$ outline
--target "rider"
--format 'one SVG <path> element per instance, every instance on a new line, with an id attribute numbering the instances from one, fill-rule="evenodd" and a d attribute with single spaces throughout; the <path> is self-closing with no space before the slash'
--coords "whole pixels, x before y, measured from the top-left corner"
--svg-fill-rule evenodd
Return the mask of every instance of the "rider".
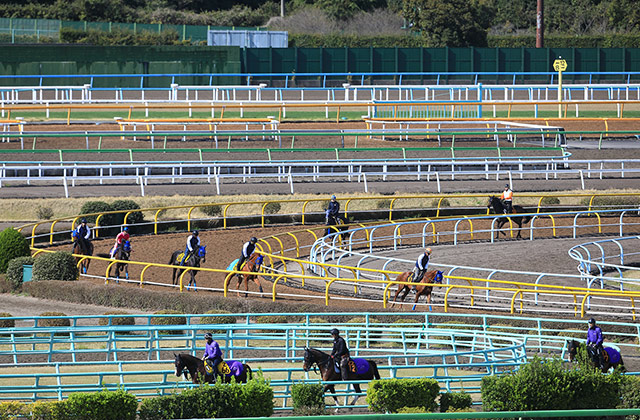
<path id="1" fill-rule="evenodd" d="M 604 355 L 603 340 L 604 340 L 602 331 L 600 327 L 596 326 L 596 322 L 594 318 L 591 318 L 588 323 L 589 327 L 587 334 L 587 347 L 591 349 L 589 352 L 590 355 L 593 354 L 597 355 L 599 367 L 602 368 L 604 364 Z"/>
<path id="2" fill-rule="evenodd" d="M 256 237 L 252 237 L 250 240 L 243 245 L 242 252 L 241 256 L 236 265 L 235 270 L 240 272 L 243 263 L 251 257 L 255 250 L 255 247 L 258 240 Z M 241 276 L 241 274 L 239 273 L 236 275 Z"/>
<path id="3" fill-rule="evenodd" d="M 211 332 L 207 332 L 204 336 L 206 341 L 204 354 L 202 360 L 212 368 L 214 378 L 218 374 L 217 370 L 217 366 L 222 362 L 222 352 L 217 342 L 213 340 Z"/>
<path id="4" fill-rule="evenodd" d="M 119 247 L 123 245 L 123 243 L 129 240 L 130 236 L 128 232 L 129 229 L 128 226 L 124 226 L 121 232 L 116 236 L 116 240 L 115 244 L 111 250 L 110 253 L 110 257 L 113 258 Z"/>
<path id="5" fill-rule="evenodd" d="M 336 366 L 340 368 L 341 376 L 343 380 L 347 380 L 348 370 L 347 372 L 349 358 L 350 360 L 349 350 L 345 341 L 340 335 L 339 330 L 335 328 L 331 329 L 331 334 L 333 338 L 333 347 L 331 355 L 333 359 Z"/>
<path id="6" fill-rule="evenodd" d="M 513 206 L 512 205 L 513 196 L 513 192 L 511 189 L 509 184 L 506 184 L 504 190 L 501 195 L 500 198 L 502 200 L 504 207 L 504 214 L 508 214 L 512 213 Z"/>
<path id="7" fill-rule="evenodd" d="M 424 252 L 417 258 L 415 266 L 413 270 L 413 283 L 419 283 L 422 279 L 427 270 L 430 258 L 431 252 L 432 252 L 431 248 L 426 248 Z"/>
<path id="8" fill-rule="evenodd" d="M 86 253 L 90 246 L 89 242 L 91 235 L 91 231 L 87 223 L 86 218 L 81 218 L 81 224 L 75 229 L 76 235 L 76 239 L 83 253 Z"/>
<path id="9" fill-rule="evenodd" d="M 188 237 L 185 252 L 184 250 L 184 255 L 179 265 L 183 265 L 191 256 L 193 254 L 199 249 L 200 244 L 199 231 L 197 230 L 193 230 L 191 235 Z"/>
<path id="10" fill-rule="evenodd" d="M 326 220 L 326 224 L 329 226 L 337 223 L 340 218 L 339 214 L 340 210 L 340 205 L 337 201 L 336 196 L 332 194 L 328 207 L 325 212 Z"/>

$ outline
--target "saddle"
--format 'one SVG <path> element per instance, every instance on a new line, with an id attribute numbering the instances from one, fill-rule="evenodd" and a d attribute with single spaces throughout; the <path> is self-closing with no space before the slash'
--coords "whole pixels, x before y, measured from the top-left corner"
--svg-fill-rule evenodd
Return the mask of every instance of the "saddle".
<path id="1" fill-rule="evenodd" d="M 227 375 L 231 373 L 231 370 L 229 366 L 225 361 L 221 361 L 215 368 L 215 369 L 219 375 Z M 205 369 L 206 373 L 210 375 L 214 373 L 214 367 L 211 365 L 209 360 L 208 360 L 206 361 L 205 362 Z"/>

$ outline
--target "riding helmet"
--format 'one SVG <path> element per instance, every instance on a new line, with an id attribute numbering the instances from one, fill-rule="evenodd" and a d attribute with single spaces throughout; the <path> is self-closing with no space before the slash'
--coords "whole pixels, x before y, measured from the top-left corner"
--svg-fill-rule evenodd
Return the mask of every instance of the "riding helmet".
<path id="1" fill-rule="evenodd" d="M 204 336 L 204 338 L 208 340 L 208 339 L 212 339 L 212 334 L 208 332 L 208 334 L 207 332 Z"/>
<path id="2" fill-rule="evenodd" d="M 252 237 L 250 240 L 250 242 L 255 244 L 256 242 L 257 244 L 258 239 L 256 237 Z"/>
<path id="3" fill-rule="evenodd" d="M 192 234 L 196 236 L 200 235 L 199 234 L 199 231 L 197 230 L 193 230 Z"/>
<path id="4" fill-rule="evenodd" d="M 125 232 L 127 232 L 129 230 L 128 226 L 124 226 L 122 230 Z"/>
<path id="5" fill-rule="evenodd" d="M 87 223 L 87 219 L 86 218 L 82 218 L 81 221 L 81 223 Z"/>
<path id="6" fill-rule="evenodd" d="M 432 252 L 431 248 L 427 248 L 426 247 L 425 252 L 427 255 L 431 255 Z"/>
<path id="7" fill-rule="evenodd" d="M 339 330 L 335 328 L 334 328 L 330 331 L 331 335 L 339 335 Z"/>
<path id="8" fill-rule="evenodd" d="M 595 324 L 596 322 L 594 318 L 590 318 L 588 322 L 590 324 Z"/>
<path id="9" fill-rule="evenodd" d="M 333 194 L 331 197 L 331 200 L 335 200 L 336 198 L 335 194 L 334 196 Z"/>
<path id="10" fill-rule="evenodd" d="M 505 184 L 505 188 L 509 188 L 510 187 L 509 184 Z"/>

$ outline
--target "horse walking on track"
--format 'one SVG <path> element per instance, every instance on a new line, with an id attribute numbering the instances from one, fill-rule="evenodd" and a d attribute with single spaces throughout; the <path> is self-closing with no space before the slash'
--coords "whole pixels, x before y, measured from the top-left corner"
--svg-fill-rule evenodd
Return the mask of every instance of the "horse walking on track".
<path id="1" fill-rule="evenodd" d="M 116 250 L 114 254 L 114 259 L 119 260 L 115 265 L 115 273 L 116 279 L 120 279 L 120 275 L 123 270 L 124 272 L 125 278 L 129 280 L 128 266 L 128 262 L 119 262 L 122 261 L 129 261 L 130 257 L 131 249 L 131 244 L 128 240 L 121 243 Z M 108 277 L 111 277 L 111 266 L 109 269 Z"/>
<path id="2" fill-rule="evenodd" d="M 602 373 L 608 372 L 610 368 L 620 367 L 623 371 L 626 370 L 622 356 L 619 351 L 610 347 L 604 347 L 603 357 L 604 355 L 604 364 L 601 369 Z M 583 343 L 576 340 L 570 340 L 568 343 L 568 347 L 569 361 L 572 362 L 578 359 L 578 351 L 586 348 L 587 355 L 595 367 L 599 367 L 598 356 L 595 351 L 592 350 Z"/>
<path id="3" fill-rule="evenodd" d="M 258 273 L 262 265 L 264 257 L 258 253 L 253 253 L 250 258 L 246 261 L 240 269 L 241 273 L 237 275 L 238 279 L 237 288 L 237 296 L 240 297 L 240 287 L 243 281 L 245 282 L 245 297 L 248 296 L 249 281 L 253 281 L 258 286 L 260 294 L 264 292 L 260 282 Z M 234 274 L 230 273 L 225 280 L 225 283 L 229 281 Z"/>
<path id="4" fill-rule="evenodd" d="M 91 256 L 93 255 L 94 248 L 93 244 L 89 241 L 84 241 L 87 245 L 87 249 L 84 249 L 80 243 L 80 240 L 76 231 L 73 231 L 72 236 L 73 244 L 72 253 L 76 255 L 80 255 Z M 86 275 L 91 259 L 83 259 L 83 257 L 77 256 L 75 258 L 76 266 L 80 260 L 83 260 L 79 267 L 80 273 Z"/>
<path id="5" fill-rule="evenodd" d="M 500 233 L 506 236 L 506 233 L 500 230 L 504 224 L 508 223 L 509 218 L 512 222 L 518 225 L 517 238 L 522 238 L 521 234 L 522 224 L 526 224 L 531 220 L 531 216 L 514 216 L 514 214 L 521 213 L 526 213 L 523 207 L 518 205 L 513 206 L 513 214 L 508 214 L 504 214 L 504 207 L 502 201 L 497 196 L 489 196 L 487 207 L 492 210 L 497 215 L 504 215 L 506 216 L 499 218 L 497 224 L 496 239 L 498 239 Z"/>
<path id="6" fill-rule="evenodd" d="M 342 381 L 341 373 L 336 371 L 333 359 L 330 355 L 314 348 L 305 348 L 303 367 L 304 371 L 308 372 L 312 367 L 317 366 L 320 371 L 321 378 L 323 382 Z M 348 363 L 348 375 L 347 380 L 365 380 L 380 379 L 376 362 L 372 360 L 360 358 L 351 358 L 345 363 Z M 325 384 L 323 392 L 330 391 L 333 395 L 334 400 L 337 406 L 339 403 L 335 394 L 335 386 L 332 384 Z M 353 386 L 356 393 L 361 393 L 360 384 L 354 383 Z M 360 395 L 356 395 L 351 405 L 355 405 Z M 349 398 L 345 395 L 345 404 L 346 406 Z"/>
<path id="7" fill-rule="evenodd" d="M 181 266 L 188 267 L 200 267 L 201 262 L 206 262 L 206 246 L 200 246 Z M 179 250 L 173 252 L 167 265 L 179 265 L 182 258 L 183 251 Z M 185 268 L 174 267 L 172 275 L 172 284 L 176 285 L 178 280 Z M 195 277 L 198 271 L 199 270 L 190 270 L 190 280 L 187 286 L 187 290 L 192 283 L 195 291 L 196 283 Z"/>
<path id="8" fill-rule="evenodd" d="M 428 284 L 441 284 L 443 279 L 443 275 L 442 271 L 432 270 L 425 273 L 425 274 L 419 283 L 414 283 L 416 294 L 414 302 L 414 307 L 421 295 L 426 295 L 427 303 L 430 304 L 433 286 L 428 286 Z M 400 299 L 402 303 L 411 289 L 411 286 L 404 284 L 399 284 L 392 302 L 391 307 L 395 306 L 396 300 L 401 293 Z M 412 278 L 413 272 L 408 271 L 400 274 L 396 279 L 396 281 L 407 282 L 412 282 Z"/>
<path id="9" fill-rule="evenodd" d="M 175 373 L 178 378 L 184 374 L 186 380 L 191 380 L 193 384 L 215 383 L 216 379 L 216 375 L 207 373 L 205 367 L 203 360 L 189 354 L 184 353 L 174 354 L 174 365 L 176 369 Z M 227 360 L 222 362 L 222 370 L 219 374 L 222 379 L 222 383 L 229 383 L 235 378 L 236 383 L 245 383 L 252 378 L 252 370 L 248 364 L 244 364 L 238 361 L 232 360 Z"/>

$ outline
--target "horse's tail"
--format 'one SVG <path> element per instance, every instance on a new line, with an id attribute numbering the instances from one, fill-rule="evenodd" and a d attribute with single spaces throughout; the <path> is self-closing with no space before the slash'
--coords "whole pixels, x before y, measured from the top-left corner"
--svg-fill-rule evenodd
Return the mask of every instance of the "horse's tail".
<path id="1" fill-rule="evenodd" d="M 522 223 L 523 224 L 525 224 L 529 222 L 532 218 L 531 216 L 523 216 Z"/>
<path id="2" fill-rule="evenodd" d="M 176 261 L 177 252 L 178 253 L 180 252 L 178 251 L 174 251 L 171 255 L 169 260 L 168 265 L 173 265 Z"/>
<path id="3" fill-rule="evenodd" d="M 374 378 L 376 379 L 380 379 L 381 377 L 379 373 L 377 365 L 375 361 L 369 361 L 370 364 L 373 371 Z"/>

